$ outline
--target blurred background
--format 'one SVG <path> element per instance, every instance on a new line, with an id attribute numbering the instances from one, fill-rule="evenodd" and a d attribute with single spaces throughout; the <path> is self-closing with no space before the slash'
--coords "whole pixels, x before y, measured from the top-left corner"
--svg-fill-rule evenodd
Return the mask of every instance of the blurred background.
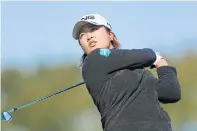
<path id="1" fill-rule="evenodd" d="M 12 108 L 56 91 L 83 81 L 81 74 L 81 70 L 78 66 L 83 53 L 77 41 L 72 38 L 72 29 L 75 23 L 81 16 L 91 13 L 97 13 L 106 17 L 112 26 L 114 32 L 121 43 L 121 48 L 129 49 L 136 48 L 151 48 L 159 52 L 168 59 L 169 64 L 177 68 L 178 76 L 182 89 L 182 99 L 178 103 L 165 105 L 161 105 L 169 114 L 172 120 L 172 124 L 174 131 L 197 131 L 197 77 L 196 79 L 197 70 L 197 2 L 62 2 L 13 2 L 5 1 L 1 3 L 1 86 L 1 111 Z M 9 123 L 1 123 L 1 127 L 2 131 L 102 131 L 100 119 L 100 116 L 85 86 L 84 85 L 63 93 L 51 98 L 17 111 L 13 113 L 13 120 Z"/>

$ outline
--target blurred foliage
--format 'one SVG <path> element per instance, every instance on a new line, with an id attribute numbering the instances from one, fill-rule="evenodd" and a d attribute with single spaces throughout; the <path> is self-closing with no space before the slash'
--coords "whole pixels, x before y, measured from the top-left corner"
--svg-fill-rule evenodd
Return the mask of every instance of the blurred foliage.
<path id="1" fill-rule="evenodd" d="M 101 131 L 100 117 L 87 90 L 84 85 L 73 89 L 63 93 L 20 110 L 13 112 L 13 120 L 9 123 L 2 123 L 2 131 L 79 131 L 87 131 L 92 130 L 96 131 Z M 1 86 L 2 104 L 1 111 L 7 109 L 23 104 L 27 102 L 41 97 L 70 86 L 82 81 L 81 73 L 81 69 L 74 65 L 69 66 L 64 64 L 63 66 L 51 68 L 41 67 L 34 71 L 23 71 L 16 69 L 9 69 L 1 71 Z M 170 65 L 175 66 L 177 70 L 180 83 L 182 87 L 182 99 L 178 103 L 162 105 L 162 106 L 169 114 L 172 120 L 172 124 L 177 130 L 181 130 L 176 126 L 180 127 L 180 125 L 188 121 L 197 120 L 197 81 L 196 77 L 197 71 L 197 54 L 194 50 L 193 54 L 192 52 L 187 53 L 179 58 L 170 58 L 169 61 Z M 156 72 L 157 71 L 151 70 L 155 75 Z M 84 127 L 84 125 L 90 127 L 88 128 Z"/>

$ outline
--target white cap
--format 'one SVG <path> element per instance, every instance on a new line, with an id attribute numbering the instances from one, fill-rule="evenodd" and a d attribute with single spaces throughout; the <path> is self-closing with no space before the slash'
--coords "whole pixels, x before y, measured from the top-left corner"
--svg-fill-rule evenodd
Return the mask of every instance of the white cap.
<path id="1" fill-rule="evenodd" d="M 74 26 L 72 34 L 73 38 L 77 40 L 78 39 L 78 35 L 79 31 L 83 25 L 88 24 L 86 23 L 90 23 L 96 25 L 102 25 L 106 27 L 111 30 L 112 30 L 112 28 L 108 21 L 102 16 L 98 14 L 87 14 L 89 15 L 85 15 L 79 20 L 78 20 Z"/>

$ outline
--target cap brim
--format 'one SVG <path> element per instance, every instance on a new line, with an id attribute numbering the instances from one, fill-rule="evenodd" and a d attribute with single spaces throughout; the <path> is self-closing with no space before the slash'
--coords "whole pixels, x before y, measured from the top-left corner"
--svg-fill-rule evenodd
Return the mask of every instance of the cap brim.
<path id="1" fill-rule="evenodd" d="M 88 23 L 90 23 L 96 25 L 98 24 L 86 21 L 78 21 L 74 26 L 72 35 L 74 39 L 78 40 L 78 34 L 82 26 L 83 26 Z"/>

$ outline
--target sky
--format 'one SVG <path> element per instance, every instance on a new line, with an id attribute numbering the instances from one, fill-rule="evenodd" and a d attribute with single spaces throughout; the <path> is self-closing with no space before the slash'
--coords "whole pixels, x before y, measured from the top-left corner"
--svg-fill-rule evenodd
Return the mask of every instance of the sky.
<path id="1" fill-rule="evenodd" d="M 105 17 L 112 26 L 112 29 L 121 43 L 121 48 L 125 48 L 129 49 L 136 48 L 151 48 L 159 52 L 175 54 L 179 54 L 185 50 L 191 48 L 197 48 L 197 2 L 137 2 L 131 1 L 124 2 L 118 1 L 114 2 L 110 1 L 90 2 L 91 1 L 83 2 L 71 2 L 65 1 L 55 2 L 30 2 L 20 1 L 12 2 L 6 1 L 1 3 L 1 67 L 18 67 L 16 66 L 25 67 L 32 67 L 39 64 L 48 64 L 67 63 L 73 61 L 79 61 L 83 52 L 77 41 L 72 38 L 72 29 L 76 21 L 86 14 L 96 13 Z"/>

